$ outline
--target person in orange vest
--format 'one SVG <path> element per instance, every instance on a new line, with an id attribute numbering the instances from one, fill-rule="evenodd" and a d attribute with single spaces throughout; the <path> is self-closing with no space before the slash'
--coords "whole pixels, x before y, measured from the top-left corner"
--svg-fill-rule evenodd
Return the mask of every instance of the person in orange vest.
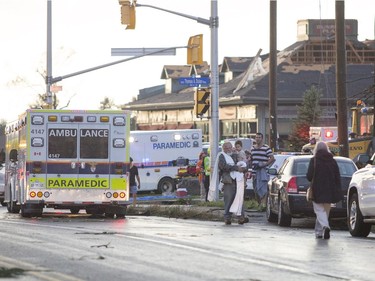
<path id="1" fill-rule="evenodd" d="M 200 188 L 200 193 L 203 198 L 204 182 L 204 159 L 206 155 L 203 151 L 202 151 L 199 156 L 199 159 L 196 165 L 196 173 L 198 177 L 198 180 Z"/>

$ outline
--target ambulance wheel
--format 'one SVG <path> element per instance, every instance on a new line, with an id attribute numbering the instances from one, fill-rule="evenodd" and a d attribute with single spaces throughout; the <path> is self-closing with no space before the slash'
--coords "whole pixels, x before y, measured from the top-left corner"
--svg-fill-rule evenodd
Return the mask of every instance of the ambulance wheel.
<path id="1" fill-rule="evenodd" d="M 7 209 L 9 213 L 16 213 L 14 209 L 14 203 L 15 202 L 11 201 L 7 203 Z"/>
<path id="2" fill-rule="evenodd" d="M 72 214 L 78 214 L 80 210 L 79 208 L 70 208 L 71 215 Z"/>
<path id="3" fill-rule="evenodd" d="M 160 180 L 158 187 L 159 192 L 162 193 L 172 193 L 175 189 L 175 183 L 173 179 L 171 178 L 164 178 Z"/>
<path id="4" fill-rule="evenodd" d="M 116 214 L 116 218 L 118 219 L 122 219 L 125 218 L 125 214 Z"/>
<path id="5" fill-rule="evenodd" d="M 9 196 L 10 200 L 7 204 L 7 209 L 9 213 L 19 213 L 20 211 L 20 206 L 17 206 L 15 202 L 11 200 L 12 196 L 12 192 L 11 189 L 9 190 L 10 192 Z"/>

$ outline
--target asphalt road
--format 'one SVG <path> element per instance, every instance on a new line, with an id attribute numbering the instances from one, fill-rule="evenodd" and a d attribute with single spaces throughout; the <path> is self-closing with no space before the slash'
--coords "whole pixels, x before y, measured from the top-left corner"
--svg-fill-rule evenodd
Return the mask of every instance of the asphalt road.
<path id="1" fill-rule="evenodd" d="M 113 219 L 89 216 L 82 212 L 76 215 L 49 209 L 41 218 L 24 219 L 17 214 L 8 214 L 5 208 L 0 208 L 1 241 L 0 252 L 0 268 L 24 270 L 17 280 L 136 280 L 153 280 L 157 281 L 174 280 L 224 280 L 373 280 L 373 243 L 375 238 L 372 233 L 367 239 L 353 239 L 347 230 L 333 227 L 331 240 L 314 239 L 313 220 L 294 220 L 292 227 L 284 228 L 267 222 L 263 213 L 249 212 L 250 222 L 244 225 L 233 224 L 226 227 L 222 221 L 207 221 L 146 216 L 129 216 L 125 219 Z"/>

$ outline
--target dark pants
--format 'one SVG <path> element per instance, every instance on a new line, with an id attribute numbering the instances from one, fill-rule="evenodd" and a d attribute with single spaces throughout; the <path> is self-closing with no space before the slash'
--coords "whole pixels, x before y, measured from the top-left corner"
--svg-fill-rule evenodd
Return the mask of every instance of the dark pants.
<path id="1" fill-rule="evenodd" d="M 229 211 L 232 204 L 234 200 L 236 193 L 236 183 L 234 180 L 232 183 L 223 185 L 224 195 L 224 219 L 226 220 L 230 220 L 232 217 L 232 213 Z"/>
<path id="2" fill-rule="evenodd" d="M 206 175 L 204 176 L 204 180 L 205 196 L 205 201 L 208 202 L 208 195 L 210 183 L 210 175 Z"/>

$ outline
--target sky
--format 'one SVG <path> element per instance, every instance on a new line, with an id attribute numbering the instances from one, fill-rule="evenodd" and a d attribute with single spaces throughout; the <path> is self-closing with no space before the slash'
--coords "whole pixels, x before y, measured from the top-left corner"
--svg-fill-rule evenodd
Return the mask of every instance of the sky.
<path id="1" fill-rule="evenodd" d="M 137 7 L 136 12 L 136 29 L 127 31 L 121 23 L 120 6 L 117 0 L 50 0 L 52 4 L 52 78 L 63 76 L 127 58 L 111 56 L 111 48 L 167 48 L 187 45 L 189 37 L 203 33 L 203 59 L 210 64 L 210 28 L 191 19 L 146 7 Z M 44 94 L 46 89 L 45 81 L 41 74 L 46 70 L 47 34 L 47 0 L 0 0 L 0 96 L 0 120 L 12 121 L 38 99 L 38 94 Z M 106 96 L 117 105 L 128 103 L 137 96 L 140 89 L 164 84 L 166 80 L 160 79 L 164 65 L 186 65 L 186 49 L 176 49 L 176 56 L 149 56 L 128 61 L 123 63 L 65 79 L 57 83 L 63 88 L 57 95 L 59 102 L 58 108 L 73 109 L 98 109 Z M 254 57 L 260 48 L 265 55 L 269 52 L 269 0 L 217 0 L 219 21 L 218 36 L 218 63 L 222 63 L 224 57 Z M 301 19 L 335 19 L 335 0 L 277 0 L 277 49 L 282 50 L 297 41 L 297 21 Z M 374 39 L 375 0 L 345 0 L 345 19 L 358 19 L 358 40 Z M 138 4 L 146 4 L 204 19 L 209 19 L 211 14 L 211 0 L 138 0 Z"/>

